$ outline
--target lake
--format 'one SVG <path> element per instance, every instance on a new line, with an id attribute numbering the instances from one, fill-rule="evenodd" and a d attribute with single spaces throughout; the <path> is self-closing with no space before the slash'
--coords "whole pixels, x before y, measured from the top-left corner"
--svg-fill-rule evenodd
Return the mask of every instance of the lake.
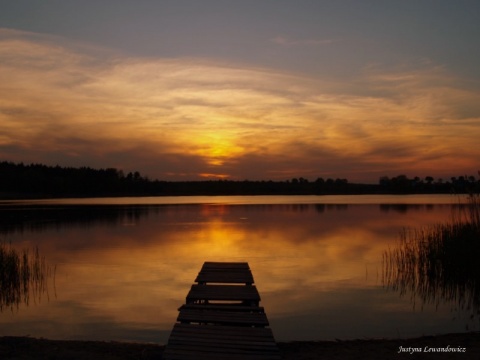
<path id="1" fill-rule="evenodd" d="M 19 250 L 36 248 L 49 266 L 45 289 L 16 304 L 3 304 L 0 314 L 0 336 L 27 336 L 61 339 L 115 340 L 166 343 L 180 306 L 203 263 L 207 261 L 245 261 L 249 263 L 272 329 L 277 341 L 407 337 L 473 330 L 479 330 L 478 317 L 472 316 L 472 309 L 464 309 L 452 300 L 442 300 L 441 295 L 428 301 L 408 292 L 399 291 L 386 284 L 383 274 L 383 254 L 397 245 L 401 229 L 417 229 L 449 220 L 462 198 L 446 195 L 410 195 L 406 196 L 252 196 L 74 199 L 0 202 L 0 240 Z"/>

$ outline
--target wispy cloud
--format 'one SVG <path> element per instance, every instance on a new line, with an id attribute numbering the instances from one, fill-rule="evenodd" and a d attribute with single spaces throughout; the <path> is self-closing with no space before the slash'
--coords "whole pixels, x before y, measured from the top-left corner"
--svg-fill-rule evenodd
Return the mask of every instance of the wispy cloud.
<path id="1" fill-rule="evenodd" d="M 227 175 L 237 179 L 283 179 L 295 176 L 314 178 L 318 176 L 336 176 L 362 181 L 375 181 L 379 175 L 409 172 L 422 175 L 427 170 L 434 176 L 449 173 L 462 173 L 476 166 L 480 154 L 477 144 L 480 132 L 480 92 L 473 87 L 465 86 L 444 69 L 432 65 L 414 69 L 387 70 L 373 66 L 348 83 L 333 83 L 281 72 L 202 59 L 129 58 L 100 49 L 75 46 L 46 36 L 2 30 L 0 36 L 0 159 L 65 165 L 114 166 L 128 171 L 137 170 L 153 178 L 198 178 L 205 174 Z"/>
<path id="2" fill-rule="evenodd" d="M 329 45 L 333 43 L 340 41 L 336 39 L 297 39 L 286 36 L 279 35 L 269 40 L 273 43 L 284 46 L 320 46 Z"/>

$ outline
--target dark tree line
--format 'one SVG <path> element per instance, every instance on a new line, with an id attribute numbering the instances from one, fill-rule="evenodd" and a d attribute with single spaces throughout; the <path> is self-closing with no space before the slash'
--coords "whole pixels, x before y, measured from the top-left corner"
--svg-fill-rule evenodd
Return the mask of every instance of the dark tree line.
<path id="1" fill-rule="evenodd" d="M 58 197 L 132 196 L 193 195 L 282 195 L 365 194 L 388 193 L 442 193 L 478 191 L 480 182 L 472 176 L 461 176 L 457 178 L 452 178 L 448 181 L 436 180 L 428 176 L 423 179 L 417 177 L 410 179 L 404 175 L 393 177 L 382 177 L 378 184 L 361 184 L 349 183 L 347 179 L 318 178 L 314 181 L 310 181 L 302 177 L 281 181 L 245 181 L 223 180 L 188 181 L 171 181 L 151 180 L 137 172 L 130 172 L 125 175 L 123 171 L 114 168 L 100 169 L 94 169 L 87 167 L 74 168 L 70 167 L 50 166 L 35 164 L 26 165 L 22 163 L 0 162 L 0 198 L 35 198 Z"/>
<path id="2" fill-rule="evenodd" d="M 436 179 L 431 176 L 426 176 L 424 179 L 417 176 L 413 178 L 409 178 L 405 175 L 398 175 L 398 176 L 390 178 L 386 176 L 379 178 L 380 191 L 391 193 L 467 193 L 471 192 L 478 193 L 480 189 L 480 180 L 477 180 L 474 175 L 453 177 L 447 180 L 440 178 Z"/>
<path id="3" fill-rule="evenodd" d="M 148 191 L 148 186 L 151 182 L 146 178 L 142 177 L 139 172 L 125 174 L 115 168 L 99 169 L 94 169 L 87 167 L 76 168 L 56 166 L 52 167 L 40 164 L 36 164 L 24 165 L 23 163 L 17 164 L 9 162 L 0 162 L 0 194 L 12 194 L 14 197 L 18 196 L 38 196 L 42 197 L 47 196 L 55 197 L 62 196 L 97 196 L 116 195 L 124 193 L 131 193 L 133 194 Z"/>

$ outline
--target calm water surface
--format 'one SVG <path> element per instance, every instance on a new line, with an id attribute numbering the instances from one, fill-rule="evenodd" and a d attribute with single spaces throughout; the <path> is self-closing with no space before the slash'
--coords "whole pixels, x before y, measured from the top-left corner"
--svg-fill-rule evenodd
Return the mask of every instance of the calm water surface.
<path id="1" fill-rule="evenodd" d="M 396 244 L 402 228 L 419 228 L 448 220 L 459 199 L 451 196 L 351 196 L 239 197 L 184 197 L 162 198 L 79 199 L 39 201 L 0 202 L 0 239 L 19 249 L 36 247 L 55 271 L 48 278 L 48 290 L 26 302 L 4 306 L 0 313 L 0 335 L 24 335 L 58 339 L 124 340 L 166 343 L 180 306 L 204 261 L 248 261 L 277 341 L 366 338 L 379 337 L 404 337 L 471 330 L 478 330 L 478 320 L 470 318 L 471 310 L 461 310 L 456 303 L 436 301 L 432 304 L 424 304 L 409 293 L 401 294 L 384 286 L 382 274 L 382 258 L 385 251 Z"/>

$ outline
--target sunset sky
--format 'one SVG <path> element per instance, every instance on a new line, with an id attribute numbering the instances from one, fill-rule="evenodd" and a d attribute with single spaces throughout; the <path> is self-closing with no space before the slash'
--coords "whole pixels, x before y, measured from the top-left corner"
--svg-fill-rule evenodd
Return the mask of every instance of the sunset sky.
<path id="1" fill-rule="evenodd" d="M 273 0 L 81 0 L 0 0 L 0 160 L 66 166 L 115 167 L 125 172 L 136 171 L 152 179 L 179 180 L 226 178 L 237 180 L 284 180 L 302 176 L 312 181 L 319 177 L 347 178 L 351 182 L 378 182 L 379 177 L 400 175 L 442 178 L 461 175 L 477 175 L 480 165 L 480 0 L 341 1 Z"/>

